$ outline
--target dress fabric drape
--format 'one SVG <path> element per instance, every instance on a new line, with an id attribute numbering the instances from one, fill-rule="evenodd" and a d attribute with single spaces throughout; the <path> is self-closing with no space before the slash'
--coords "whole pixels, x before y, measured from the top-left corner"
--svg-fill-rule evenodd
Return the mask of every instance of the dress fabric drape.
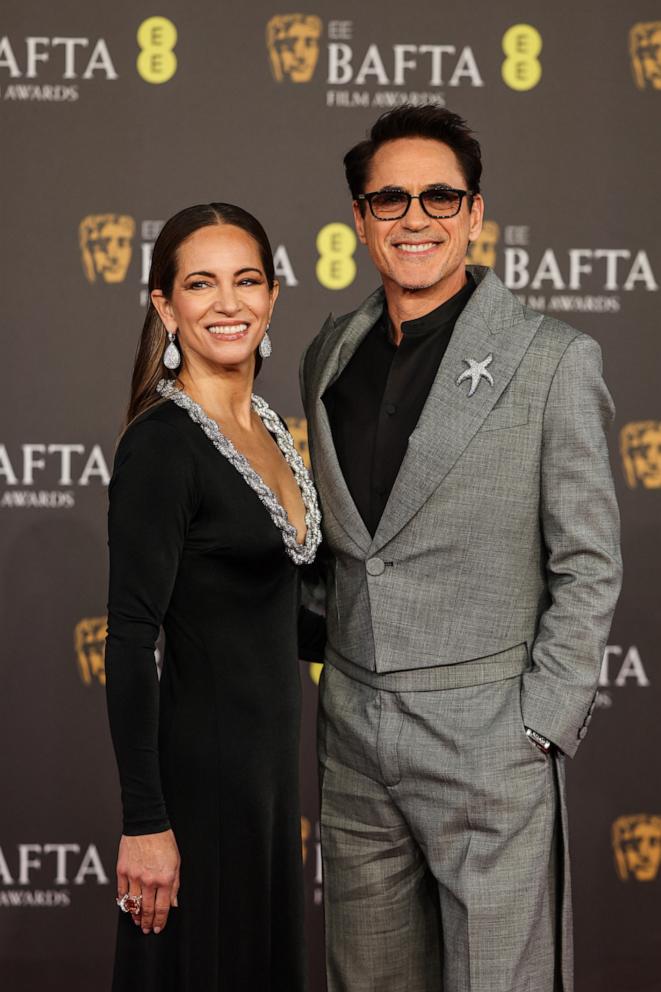
<path id="1" fill-rule="evenodd" d="M 168 401 L 150 410 L 127 430 L 119 446 L 110 491 L 109 534 L 110 556 L 109 624 L 106 659 L 109 714 L 120 773 L 126 834 L 143 834 L 172 828 L 181 854 L 180 908 L 172 910 L 163 933 L 144 935 L 125 913 L 119 915 L 113 992 L 269 992 L 298 992 L 305 987 L 298 766 L 300 690 L 297 656 L 298 573 L 265 506 L 183 410 Z M 159 683 L 153 653 L 160 625 L 165 629 L 166 649 Z"/>

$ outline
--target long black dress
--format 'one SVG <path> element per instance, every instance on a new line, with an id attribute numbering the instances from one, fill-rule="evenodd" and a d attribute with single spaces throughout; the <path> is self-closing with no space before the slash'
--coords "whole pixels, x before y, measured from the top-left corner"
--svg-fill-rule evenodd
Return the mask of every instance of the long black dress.
<path id="1" fill-rule="evenodd" d="M 120 772 L 125 834 L 140 835 L 172 828 L 182 857 L 179 908 L 172 910 L 162 933 L 144 935 L 127 914 L 119 913 L 113 992 L 297 992 L 304 988 L 303 911 L 298 769 L 300 687 L 297 658 L 298 568 L 285 551 L 281 532 L 256 494 L 184 410 L 167 400 L 132 423 L 119 444 L 110 489 L 109 534 L 110 560 L 109 615 L 106 666 L 110 724 Z M 162 623 L 167 643 L 159 685 L 153 650 Z M 306 648 L 308 657 L 319 656 L 319 633 L 315 646 Z"/>

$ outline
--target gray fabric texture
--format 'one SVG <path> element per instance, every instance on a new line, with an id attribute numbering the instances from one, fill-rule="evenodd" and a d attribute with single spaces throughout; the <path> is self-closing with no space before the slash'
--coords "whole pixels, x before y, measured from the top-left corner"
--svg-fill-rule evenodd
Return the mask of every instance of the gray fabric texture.
<path id="1" fill-rule="evenodd" d="M 478 287 L 459 318 L 374 538 L 370 536 L 354 505 L 338 466 L 322 396 L 381 314 L 385 299 L 380 288 L 355 312 L 336 321 L 331 316 L 304 356 L 301 377 L 313 469 L 324 517 L 324 533 L 333 561 L 327 587 L 328 661 L 384 673 L 486 659 L 525 642 L 533 663 L 524 677 L 523 710 L 526 722 L 572 757 L 589 723 L 602 656 L 621 582 L 619 520 L 604 433 L 613 417 L 613 404 L 602 378 L 600 348 L 593 340 L 565 324 L 522 306 L 490 269 L 471 266 Z M 469 398 L 467 382 L 456 385 L 469 360 L 482 361 L 490 354 L 493 386 L 483 379 Z"/>
<path id="2" fill-rule="evenodd" d="M 387 692 L 351 680 L 332 666 L 325 666 L 320 687 L 319 749 L 321 773 L 321 825 L 329 992 L 552 992 L 572 990 L 571 908 L 565 834 L 563 756 L 544 756 L 526 737 L 521 710 L 521 676 L 498 682 L 443 691 Z"/>
<path id="3" fill-rule="evenodd" d="M 350 316 L 329 320 L 304 357 L 301 376 L 313 469 L 320 496 L 331 563 L 326 600 L 328 643 L 320 697 L 321 821 L 325 895 L 329 992 L 569 992 L 573 989 L 570 891 L 563 756 L 574 754 L 590 720 L 603 651 L 621 581 L 618 518 L 605 435 L 614 407 L 602 378 L 599 345 L 572 328 L 523 307 L 490 270 L 471 267 L 478 286 L 458 320 L 373 539 L 353 503 L 337 461 L 322 396 L 379 317 L 385 301 L 380 289 Z M 494 384 L 480 379 L 473 396 L 459 378 L 470 362 L 486 362 Z M 549 738 L 559 749 L 546 756 L 526 737 L 526 726 Z"/>
<path id="4" fill-rule="evenodd" d="M 457 688 L 494 682 L 525 673 L 530 667 L 528 651 L 524 642 L 495 656 L 463 662 L 453 665 L 444 665 L 432 667 L 408 669 L 394 672 L 377 673 L 353 664 L 342 658 L 336 658 L 333 663 L 333 667 L 337 668 L 350 678 L 369 686 L 388 691 L 425 691 Z"/>

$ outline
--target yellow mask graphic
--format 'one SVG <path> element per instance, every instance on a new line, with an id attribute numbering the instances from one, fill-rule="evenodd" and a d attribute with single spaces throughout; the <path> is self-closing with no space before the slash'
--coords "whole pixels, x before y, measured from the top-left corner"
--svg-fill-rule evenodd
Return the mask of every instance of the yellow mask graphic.
<path id="1" fill-rule="evenodd" d="M 476 240 L 469 245 L 467 256 L 467 260 L 469 264 L 487 266 L 493 268 L 496 263 L 496 249 L 500 236 L 500 226 L 494 221 L 486 220 L 483 225 L 481 233 Z"/>
<path id="2" fill-rule="evenodd" d="M 296 448 L 308 469 L 311 467 L 308 444 L 307 422 L 305 418 L 291 417 L 286 418 L 287 426 L 292 437 Z"/>
<path id="3" fill-rule="evenodd" d="M 642 90 L 649 85 L 652 89 L 661 90 L 661 21 L 634 24 L 629 33 L 629 45 L 633 76 L 637 87 Z"/>
<path id="4" fill-rule="evenodd" d="M 118 283 L 124 281 L 131 258 L 132 242 L 135 231 L 135 222 L 131 216 L 117 214 L 89 215 L 82 220 L 79 226 L 79 239 L 83 269 L 87 278 L 90 283 L 96 282 L 99 276 L 105 283 Z"/>
<path id="5" fill-rule="evenodd" d="M 286 77 L 295 83 L 309 82 L 315 71 L 319 53 L 319 41 L 322 31 L 322 22 L 318 16 L 306 14 L 284 14 L 274 16 L 269 20 L 266 30 L 266 42 L 273 76 L 277 82 L 282 82 Z"/>
<path id="6" fill-rule="evenodd" d="M 640 482 L 645 489 L 661 489 L 661 421 L 648 420 L 628 423 L 620 430 L 620 448 L 626 482 L 630 488 L 635 488 Z"/>
<path id="7" fill-rule="evenodd" d="M 304 865 L 307 863 L 308 845 L 311 835 L 311 824 L 309 819 L 302 815 L 300 819 L 301 829 L 302 859 Z"/>
<path id="8" fill-rule="evenodd" d="M 620 879 L 625 881 L 632 877 L 641 882 L 656 880 L 661 862 L 661 816 L 643 813 L 619 817 L 612 825 L 612 841 L 616 867 Z"/>
<path id="9" fill-rule="evenodd" d="M 107 625 L 107 616 L 91 618 L 83 618 L 76 625 L 74 631 L 74 644 L 80 676 L 84 684 L 90 686 L 95 678 L 102 685 L 106 684 L 105 667 L 105 645 Z"/>

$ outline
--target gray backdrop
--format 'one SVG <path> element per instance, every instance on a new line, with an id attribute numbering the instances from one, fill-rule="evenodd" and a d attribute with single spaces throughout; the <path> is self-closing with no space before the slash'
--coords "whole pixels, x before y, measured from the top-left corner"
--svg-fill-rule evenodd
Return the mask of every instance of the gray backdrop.
<path id="1" fill-rule="evenodd" d="M 116 773 L 106 723 L 103 684 L 103 645 L 106 592 L 106 488 L 142 317 L 150 247 L 162 221 L 186 204 L 217 199 L 239 203 L 262 219 L 274 243 L 283 289 L 273 325 L 274 349 L 258 388 L 285 417 L 300 418 L 297 359 L 329 310 L 339 314 L 354 307 L 377 283 L 363 248 L 356 250 L 340 158 L 382 110 L 401 100 L 437 100 L 466 116 L 483 143 L 488 226 L 474 253 L 532 305 L 561 316 L 599 339 L 617 409 L 611 452 L 623 517 L 626 583 L 603 666 L 600 711 L 569 775 L 575 889 L 578 992 L 643 992 L 661 987 L 659 912 L 661 825 L 658 645 L 661 471 L 658 308 L 661 273 L 657 203 L 661 91 L 661 6 L 648 0 L 541 3 L 486 0 L 365 4 L 320 0 L 305 8 L 222 0 L 190 4 L 26 0 L 3 10 L 0 25 L 0 124 L 2 131 L 3 386 L 0 461 L 1 618 L 0 943 L 2 986 L 15 992 L 108 988 L 114 936 L 114 860 L 121 818 Z M 314 748 L 315 681 L 304 667 L 303 800 L 312 992 L 323 989 Z M 302 446 L 305 424 L 292 420 Z"/>

